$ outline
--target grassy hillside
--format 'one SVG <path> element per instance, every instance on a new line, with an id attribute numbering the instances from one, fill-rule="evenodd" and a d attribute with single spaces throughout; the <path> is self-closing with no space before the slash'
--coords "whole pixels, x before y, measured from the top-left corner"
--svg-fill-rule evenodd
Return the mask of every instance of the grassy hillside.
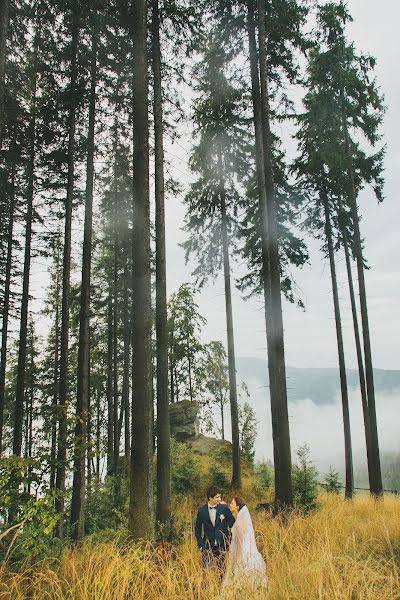
<path id="1" fill-rule="evenodd" d="M 268 600 L 398 600 L 400 596 L 400 499 L 391 496 L 377 503 L 368 498 L 358 498 L 352 503 L 325 495 L 320 498 L 322 509 L 308 516 L 294 515 L 285 526 L 263 514 L 255 513 L 251 504 L 259 548 L 266 559 L 270 588 Z M 186 499 L 180 503 L 177 513 L 182 536 L 180 544 L 165 551 L 155 547 L 131 545 L 120 538 L 100 543 L 87 540 L 82 548 L 64 551 L 59 559 L 40 563 L 15 571 L 8 563 L 0 567 L 0 597 L 18 600 L 29 598 L 59 600 L 63 599 L 90 600 L 196 600 L 222 597 L 217 578 L 212 579 L 210 590 L 202 589 L 200 556 L 192 534 L 194 506 Z M 265 597 L 265 593 L 238 590 L 225 595 L 226 600 Z"/>

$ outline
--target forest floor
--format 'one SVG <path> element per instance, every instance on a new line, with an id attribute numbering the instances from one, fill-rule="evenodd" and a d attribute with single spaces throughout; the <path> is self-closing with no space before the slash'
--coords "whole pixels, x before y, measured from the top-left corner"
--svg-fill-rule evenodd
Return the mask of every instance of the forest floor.
<path id="1" fill-rule="evenodd" d="M 352 503 L 324 494 L 320 499 L 321 509 L 307 516 L 293 515 L 285 525 L 263 514 L 252 512 L 259 548 L 266 560 L 269 583 L 269 593 L 240 589 L 223 596 L 225 600 L 266 598 L 273 600 L 400 600 L 400 498 L 388 496 L 378 503 L 367 497 L 356 498 Z M 35 600 L 179 600 L 222 599 L 217 576 L 210 582 L 208 590 L 202 587 L 201 559 L 192 533 L 194 513 L 188 501 L 180 510 L 182 517 L 182 540 L 177 546 L 165 551 L 156 548 L 128 544 L 117 540 L 104 542 L 87 540 L 81 548 L 65 550 L 59 558 L 12 570 L 10 563 L 0 566 L 0 598 L 15 600 L 31 598 Z"/>

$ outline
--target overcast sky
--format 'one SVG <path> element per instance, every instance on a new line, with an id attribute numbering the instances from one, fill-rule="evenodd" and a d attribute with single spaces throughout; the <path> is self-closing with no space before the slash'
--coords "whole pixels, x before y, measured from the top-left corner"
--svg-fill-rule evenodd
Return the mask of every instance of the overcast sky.
<path id="1" fill-rule="evenodd" d="M 398 24 L 400 20 L 400 2 L 396 0 L 349 0 L 348 5 L 355 22 L 348 27 L 348 34 L 360 51 L 372 53 L 378 60 L 376 72 L 379 85 L 384 93 L 387 111 L 382 132 L 387 146 L 385 200 L 379 207 L 371 190 L 365 189 L 358 198 L 362 215 L 361 232 L 365 239 L 366 257 L 371 268 L 366 274 L 366 278 L 374 367 L 399 370 L 400 308 L 399 251 L 399 212 L 397 194 L 400 182 L 399 160 L 400 156 L 399 106 L 400 88 L 397 72 L 400 64 L 400 46 L 398 42 Z M 310 265 L 293 273 L 306 305 L 305 313 L 285 301 L 283 309 L 286 359 L 287 364 L 296 367 L 337 367 L 337 354 L 328 261 L 322 257 L 317 243 L 310 240 Z M 236 355 L 266 357 L 266 347 L 262 300 L 243 301 L 235 289 L 233 300 Z M 184 212 L 179 200 L 170 197 L 167 206 L 167 236 L 168 292 L 173 293 L 183 281 L 190 281 L 191 266 L 185 266 L 183 253 L 178 244 L 185 239 L 180 229 Z M 217 339 L 225 341 L 226 335 L 223 281 L 221 277 L 215 284 L 207 287 L 198 298 L 201 313 L 208 319 L 204 332 L 204 340 Z M 352 324 L 345 272 L 344 257 L 337 255 L 347 365 L 350 369 L 356 367 L 356 358 L 352 332 Z M 171 173 L 182 181 L 186 181 L 188 176 L 186 145 L 184 140 L 166 148 L 172 162 Z M 282 130 L 282 138 L 287 140 L 287 153 L 294 152 L 288 131 Z M 233 277 L 238 274 L 237 267 L 233 267 Z"/>

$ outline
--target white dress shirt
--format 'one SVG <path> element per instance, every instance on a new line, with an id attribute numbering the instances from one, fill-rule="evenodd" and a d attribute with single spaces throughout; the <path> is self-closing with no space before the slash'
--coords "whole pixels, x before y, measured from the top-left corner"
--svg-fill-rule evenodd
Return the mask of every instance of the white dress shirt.
<path id="1" fill-rule="evenodd" d="M 217 504 L 213 509 L 209 504 L 208 506 L 209 515 L 213 526 L 215 527 L 217 507 Z"/>

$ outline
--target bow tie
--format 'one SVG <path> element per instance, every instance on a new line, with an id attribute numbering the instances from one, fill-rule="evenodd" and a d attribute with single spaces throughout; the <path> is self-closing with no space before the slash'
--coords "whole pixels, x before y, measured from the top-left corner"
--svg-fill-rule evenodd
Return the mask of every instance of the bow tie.
<path id="1" fill-rule="evenodd" d="M 216 510 L 217 508 L 217 506 L 209 506 L 208 508 L 211 510 Z"/>

